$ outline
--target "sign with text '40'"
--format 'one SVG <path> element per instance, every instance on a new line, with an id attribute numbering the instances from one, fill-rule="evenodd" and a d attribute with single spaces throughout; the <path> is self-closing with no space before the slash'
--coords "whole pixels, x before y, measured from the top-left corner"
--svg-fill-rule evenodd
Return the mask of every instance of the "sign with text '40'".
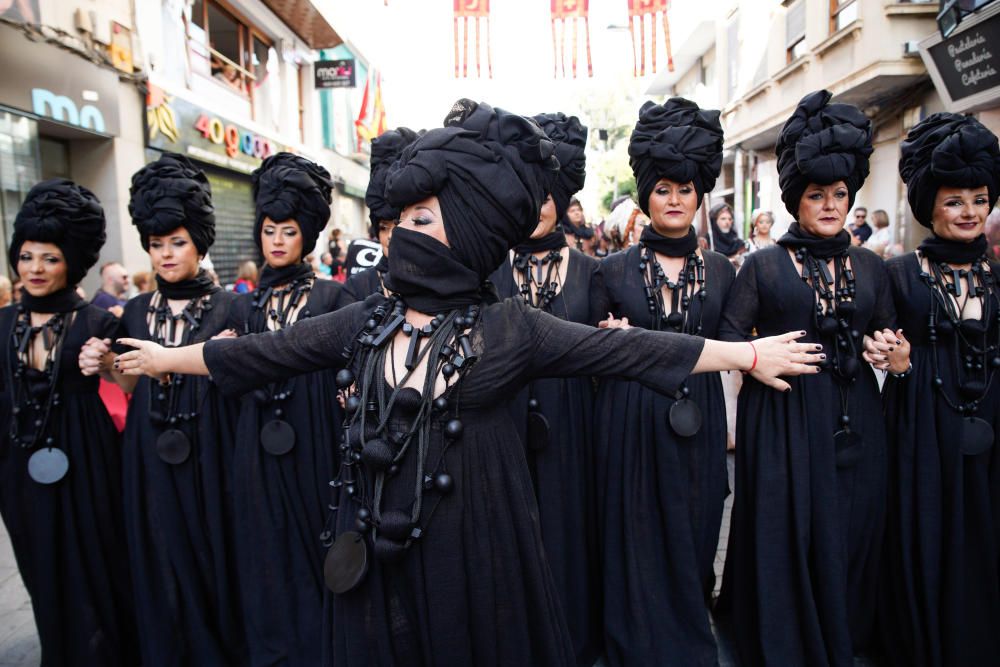
<path id="1" fill-rule="evenodd" d="M 169 95 L 162 89 L 150 84 L 146 100 L 147 144 L 153 148 L 186 154 L 195 159 L 245 173 L 251 173 L 267 157 L 280 151 L 292 151 L 290 147 L 220 117 L 216 114 L 175 96 Z"/>

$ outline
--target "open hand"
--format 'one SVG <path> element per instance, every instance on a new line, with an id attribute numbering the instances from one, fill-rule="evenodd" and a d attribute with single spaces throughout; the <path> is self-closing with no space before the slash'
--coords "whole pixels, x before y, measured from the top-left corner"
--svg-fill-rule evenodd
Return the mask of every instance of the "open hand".
<path id="1" fill-rule="evenodd" d="M 806 331 L 795 331 L 776 336 L 760 338 L 753 342 L 757 357 L 756 365 L 749 374 L 760 382 L 775 389 L 786 392 L 791 390 L 790 384 L 779 378 L 783 376 L 791 376 L 820 373 L 820 368 L 815 365 L 825 359 L 825 355 L 821 353 L 822 344 L 796 342 L 805 335 Z"/>
<path id="2" fill-rule="evenodd" d="M 167 371 L 163 369 L 160 363 L 164 348 L 158 344 L 152 341 L 129 338 L 121 338 L 116 341 L 120 344 L 129 346 L 135 349 L 115 357 L 113 364 L 114 369 L 124 375 L 146 375 L 160 379 Z"/>
<path id="3" fill-rule="evenodd" d="M 101 339 L 94 337 L 90 337 L 81 348 L 78 362 L 82 375 L 87 376 L 92 376 L 108 370 L 107 364 L 105 360 L 110 351 L 111 342 L 110 339 Z"/>

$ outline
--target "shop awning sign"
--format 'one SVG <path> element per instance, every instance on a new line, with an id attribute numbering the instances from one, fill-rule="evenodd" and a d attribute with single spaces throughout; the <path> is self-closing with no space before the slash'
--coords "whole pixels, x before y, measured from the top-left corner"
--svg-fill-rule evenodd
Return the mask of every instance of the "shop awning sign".
<path id="1" fill-rule="evenodd" d="M 321 60 L 314 63 L 314 83 L 316 89 L 349 88 L 356 88 L 356 68 L 354 59 L 340 59 L 338 60 Z"/>
<path id="2" fill-rule="evenodd" d="M 995 3 L 974 15 L 966 17 L 951 36 L 945 40 L 938 31 L 920 43 L 921 56 L 932 78 L 936 89 L 950 112 L 966 112 L 1000 105 L 1000 3 Z"/>

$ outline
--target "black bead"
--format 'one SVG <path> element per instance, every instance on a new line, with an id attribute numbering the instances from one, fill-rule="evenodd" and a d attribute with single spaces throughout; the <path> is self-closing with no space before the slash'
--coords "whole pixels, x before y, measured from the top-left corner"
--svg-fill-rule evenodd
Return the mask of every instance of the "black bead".
<path id="1" fill-rule="evenodd" d="M 366 321 L 365 325 L 364 325 L 367 330 L 371 330 L 375 329 L 378 325 L 377 321 L 374 319 L 370 319 Z"/>
<path id="2" fill-rule="evenodd" d="M 360 507 L 357 512 L 357 518 L 363 521 L 367 522 L 371 517 L 371 513 L 368 508 L 364 507 Z"/>
<path id="3" fill-rule="evenodd" d="M 354 373 L 349 369 L 344 368 L 336 373 L 335 381 L 339 389 L 346 389 L 353 385 L 355 381 Z"/>
<path id="4" fill-rule="evenodd" d="M 847 425 L 849 424 L 851 420 L 849 415 L 845 415 L 840 416 L 840 420 L 842 424 Z"/>
<path id="5" fill-rule="evenodd" d="M 993 368 L 1000 368 L 1000 356 L 993 358 L 990 363 Z"/>
<path id="6" fill-rule="evenodd" d="M 528 409 L 534 411 L 539 410 L 539 403 L 536 398 L 532 398 L 528 400 Z"/>
<path id="7" fill-rule="evenodd" d="M 445 426 L 445 434 L 448 438 L 457 439 L 461 437 L 464 430 L 464 426 L 460 420 L 456 419 L 450 419 Z"/>
<path id="8" fill-rule="evenodd" d="M 447 473 L 439 473 L 434 479 L 434 487 L 440 492 L 444 494 L 449 493 L 453 488 L 454 484 L 452 476 Z"/>
<path id="9" fill-rule="evenodd" d="M 689 396 L 691 392 L 689 388 L 690 387 L 685 386 L 681 388 L 681 393 L 685 396 Z"/>
<path id="10" fill-rule="evenodd" d="M 455 365 L 448 363 L 443 366 L 441 371 L 443 376 L 446 378 L 450 378 L 455 374 L 456 370 Z"/>
<path id="11" fill-rule="evenodd" d="M 353 484 L 349 484 L 344 487 L 345 492 L 348 496 L 352 497 L 354 496 L 356 492 L 356 488 Z"/>
<path id="12" fill-rule="evenodd" d="M 345 409 L 348 415 L 352 415 L 357 412 L 360 407 L 362 402 L 359 396 L 353 395 L 347 398 L 345 402 Z"/>
<path id="13" fill-rule="evenodd" d="M 939 388 L 943 386 L 943 382 L 942 378 L 936 376 L 933 380 L 934 386 Z"/>
<path id="14" fill-rule="evenodd" d="M 277 418 L 281 418 L 283 416 L 284 412 L 281 408 L 276 408 L 278 409 L 275 409 L 274 413 Z"/>
<path id="15" fill-rule="evenodd" d="M 433 402 L 433 408 L 437 411 L 442 412 L 448 409 L 448 400 L 444 396 L 440 396 L 435 398 Z"/>

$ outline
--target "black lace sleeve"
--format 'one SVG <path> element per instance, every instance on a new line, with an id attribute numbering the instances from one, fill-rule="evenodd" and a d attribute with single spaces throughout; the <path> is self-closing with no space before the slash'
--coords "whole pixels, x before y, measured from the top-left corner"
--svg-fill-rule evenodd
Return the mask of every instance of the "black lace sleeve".
<path id="1" fill-rule="evenodd" d="M 274 381 L 318 370 L 342 367 L 346 363 L 343 353 L 361 327 L 368 309 L 363 301 L 334 312 L 306 319 L 279 331 L 248 335 L 235 339 L 220 339 L 207 342 L 204 349 L 204 359 L 213 380 L 226 395 L 237 396 Z"/>
<path id="2" fill-rule="evenodd" d="M 748 256 L 733 280 L 728 290 L 719 328 L 719 339 L 725 341 L 745 341 L 751 339 L 758 319 L 759 299 L 757 270 L 758 252 Z"/>

